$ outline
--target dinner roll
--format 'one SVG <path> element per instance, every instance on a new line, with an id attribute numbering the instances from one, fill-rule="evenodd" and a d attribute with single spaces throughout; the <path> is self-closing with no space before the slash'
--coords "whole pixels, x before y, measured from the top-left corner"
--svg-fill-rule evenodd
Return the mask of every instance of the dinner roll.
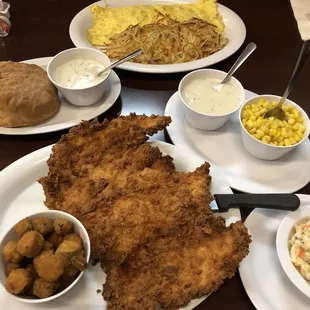
<path id="1" fill-rule="evenodd" d="M 36 65 L 19 63 L 17 62 L 8 62 L 2 61 L 0 65 L 0 126 L 7 127 L 19 127 L 33 125 L 40 123 L 49 118 L 57 112 L 59 108 L 59 102 L 58 93 L 55 87 L 49 80 L 46 72 L 40 67 Z"/>

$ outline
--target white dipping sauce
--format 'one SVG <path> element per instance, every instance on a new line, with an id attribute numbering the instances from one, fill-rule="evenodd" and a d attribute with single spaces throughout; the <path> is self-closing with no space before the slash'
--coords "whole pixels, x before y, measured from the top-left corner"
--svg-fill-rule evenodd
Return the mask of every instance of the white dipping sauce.
<path id="1" fill-rule="evenodd" d="M 57 83 L 64 87 L 75 89 L 81 89 L 93 86 L 104 80 L 108 72 L 103 74 L 99 77 L 96 75 L 106 67 L 100 62 L 96 60 L 77 56 L 59 66 L 60 67 L 56 68 L 53 76 L 56 83 Z"/>
<path id="2" fill-rule="evenodd" d="M 215 115 L 222 115 L 231 112 L 237 108 L 240 104 L 241 94 L 242 96 L 242 91 L 238 85 L 230 80 L 226 83 L 221 86 L 219 90 L 214 89 L 214 86 L 218 86 L 220 84 L 221 80 L 217 78 L 207 77 L 203 78 L 198 78 L 188 82 L 182 91 L 182 96 L 185 102 L 191 107 L 198 112 L 206 114 Z"/>

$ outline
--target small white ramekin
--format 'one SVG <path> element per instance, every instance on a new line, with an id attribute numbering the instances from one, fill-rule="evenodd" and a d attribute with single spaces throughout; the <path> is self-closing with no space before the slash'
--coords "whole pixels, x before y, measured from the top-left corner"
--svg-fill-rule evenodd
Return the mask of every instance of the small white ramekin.
<path id="1" fill-rule="evenodd" d="M 85 253 L 86 262 L 88 263 L 90 259 L 91 249 L 90 240 L 88 234 L 86 230 L 82 224 L 78 219 L 67 213 L 60 211 L 54 210 L 50 210 L 28 216 L 29 220 L 41 217 L 46 217 L 52 219 L 60 218 L 61 219 L 66 219 L 70 221 L 74 224 L 74 231 L 80 236 L 83 241 L 83 245 Z M 61 296 L 70 290 L 80 280 L 84 273 L 82 270 L 72 283 L 63 290 L 54 295 L 47 298 L 37 299 L 39 298 L 25 297 L 16 295 L 6 292 L 13 298 L 19 301 L 26 303 L 41 303 L 49 301 L 57 298 Z M 15 231 L 15 227 L 13 225 L 4 236 L 0 242 L 0 284 L 5 289 L 6 276 L 5 271 L 5 267 L 6 263 L 2 254 L 2 250 L 6 243 L 11 240 L 17 240 L 18 237 Z"/>
<path id="2" fill-rule="evenodd" d="M 217 78 L 223 80 L 228 73 L 222 71 L 211 69 L 202 69 L 191 72 L 184 77 L 179 84 L 178 90 L 181 100 L 183 103 L 185 116 L 188 122 L 193 126 L 199 129 L 206 130 L 214 130 L 218 129 L 224 125 L 229 119 L 240 107 L 244 101 L 245 92 L 243 87 L 241 83 L 235 78 L 231 77 L 230 81 L 235 84 L 239 87 L 241 91 L 241 95 L 239 105 L 232 111 L 228 113 L 220 115 L 214 115 L 202 113 L 195 110 L 189 105 L 186 102 L 182 96 L 182 91 L 187 84 L 192 81 L 196 79 L 204 78 L 208 77 L 213 78 Z"/>
<path id="3" fill-rule="evenodd" d="M 242 111 L 246 105 L 255 103 L 262 99 L 272 101 L 280 101 L 281 97 L 274 95 L 261 95 L 252 98 L 246 101 L 241 108 L 239 114 L 239 121 L 241 129 L 241 135 L 243 144 L 246 150 L 252 155 L 260 159 L 267 160 L 275 160 L 280 158 L 296 148 L 308 138 L 310 131 L 310 125 L 309 118 L 306 112 L 302 108 L 292 101 L 287 99 L 286 103 L 293 105 L 301 114 L 304 120 L 304 125 L 306 129 L 304 136 L 299 142 L 293 145 L 289 146 L 275 146 L 267 144 L 257 139 L 250 134 L 244 127 L 242 123 Z"/>
<path id="4" fill-rule="evenodd" d="M 88 106 L 95 103 L 101 99 L 108 85 L 107 81 L 110 74 L 110 70 L 103 80 L 92 86 L 86 88 L 76 89 L 65 87 L 61 85 L 55 81 L 54 76 L 55 69 L 64 63 L 70 60 L 74 57 L 80 56 L 85 57 L 96 60 L 100 62 L 107 68 L 111 63 L 109 58 L 105 54 L 100 51 L 93 48 L 72 48 L 61 52 L 52 58 L 47 67 L 47 73 L 50 80 L 70 103 L 75 105 L 82 106 Z"/>

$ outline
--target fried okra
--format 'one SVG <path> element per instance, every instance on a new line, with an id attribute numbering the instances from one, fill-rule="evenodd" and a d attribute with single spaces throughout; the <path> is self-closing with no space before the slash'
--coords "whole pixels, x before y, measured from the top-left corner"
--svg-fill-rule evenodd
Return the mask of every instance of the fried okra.
<path id="1" fill-rule="evenodd" d="M 20 268 L 21 269 L 16 269 L 12 270 L 7 278 L 5 285 L 6 290 L 11 293 L 14 294 L 19 294 L 23 292 L 29 288 L 33 282 L 33 278 L 31 273 L 29 270 Z"/>
<path id="2" fill-rule="evenodd" d="M 5 245 L 2 251 L 2 253 L 4 257 L 7 262 L 18 263 L 23 259 L 23 257 L 21 253 L 17 250 L 17 241 L 13 240 L 11 240 Z"/>
<path id="3" fill-rule="evenodd" d="M 41 278 L 39 278 L 35 280 L 33 286 L 33 294 L 38 297 L 41 298 L 46 298 L 51 296 L 55 294 L 57 291 L 59 287 L 59 282 L 49 282 Z"/>
<path id="4" fill-rule="evenodd" d="M 49 282 L 56 282 L 64 272 L 65 268 L 65 258 L 61 255 L 54 254 L 53 251 L 47 250 L 43 250 L 39 255 L 35 257 L 33 261 L 35 270 L 39 276 L 40 277 Z"/>
<path id="5" fill-rule="evenodd" d="M 64 241 L 64 237 L 59 235 L 55 232 L 51 234 L 47 239 L 47 241 L 51 243 L 53 245 L 54 249 L 54 250 L 58 250 L 57 249 L 62 242 Z"/>
<path id="6" fill-rule="evenodd" d="M 20 268 L 20 264 L 16 263 L 7 263 L 6 266 L 6 276 L 8 276 L 12 270 L 18 269 Z"/>
<path id="7" fill-rule="evenodd" d="M 46 235 L 52 233 L 54 230 L 53 220 L 45 217 L 42 217 L 34 219 L 33 218 L 32 223 L 33 229 L 43 235 Z"/>
<path id="8" fill-rule="evenodd" d="M 25 233 L 18 242 L 17 244 L 17 248 L 18 252 L 27 257 L 34 257 L 40 253 L 43 248 L 44 243 L 44 239 L 42 235 L 36 231 L 32 231 Z"/>
<path id="9" fill-rule="evenodd" d="M 58 235 L 62 235 L 63 236 L 72 232 L 74 227 L 72 222 L 69 221 L 65 219 L 55 219 L 54 224 L 55 231 Z"/>
<path id="10" fill-rule="evenodd" d="M 66 240 L 61 243 L 56 251 L 57 254 L 62 254 L 71 259 L 72 257 L 82 249 L 82 246 L 78 243 L 71 241 Z"/>
<path id="11" fill-rule="evenodd" d="M 43 250 L 54 250 L 54 247 L 52 243 L 48 241 L 44 241 L 43 248 Z"/>
<path id="12" fill-rule="evenodd" d="M 87 264 L 86 263 L 85 255 L 83 249 L 73 256 L 71 260 L 72 266 L 80 271 L 86 270 L 85 269 Z"/>
<path id="13" fill-rule="evenodd" d="M 80 236 L 75 233 L 70 233 L 64 236 L 64 240 L 71 241 L 75 242 L 81 245 L 82 247 L 83 243 L 82 238 Z"/>
<path id="14" fill-rule="evenodd" d="M 27 232 L 32 230 L 32 224 L 29 218 L 25 218 L 18 222 L 15 226 L 15 230 L 20 239 L 20 237 L 21 237 Z"/>

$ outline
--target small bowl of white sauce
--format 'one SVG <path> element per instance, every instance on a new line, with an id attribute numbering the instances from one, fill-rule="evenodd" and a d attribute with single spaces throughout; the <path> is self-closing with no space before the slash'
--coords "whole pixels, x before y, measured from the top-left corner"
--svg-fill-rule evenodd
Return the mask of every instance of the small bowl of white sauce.
<path id="1" fill-rule="evenodd" d="M 185 108 L 184 110 L 187 121 L 193 126 L 199 129 L 206 130 L 216 130 L 223 126 L 229 119 L 241 106 L 244 100 L 245 94 L 243 86 L 237 79 L 233 77 L 226 83 L 222 85 L 217 89 L 216 88 L 225 77 L 227 73 L 218 70 L 210 69 L 200 69 L 192 72 L 186 75 L 181 81 L 178 88 L 179 94 Z"/>
<path id="2" fill-rule="evenodd" d="M 93 48 L 72 48 L 61 52 L 55 56 L 53 58 L 49 63 L 47 69 L 47 73 L 50 80 L 70 103 L 80 106 L 88 106 L 98 101 L 102 98 L 108 83 L 107 82 L 110 72 L 110 70 L 100 76 L 97 76 L 99 72 L 111 64 L 110 59 L 103 53 Z"/>

